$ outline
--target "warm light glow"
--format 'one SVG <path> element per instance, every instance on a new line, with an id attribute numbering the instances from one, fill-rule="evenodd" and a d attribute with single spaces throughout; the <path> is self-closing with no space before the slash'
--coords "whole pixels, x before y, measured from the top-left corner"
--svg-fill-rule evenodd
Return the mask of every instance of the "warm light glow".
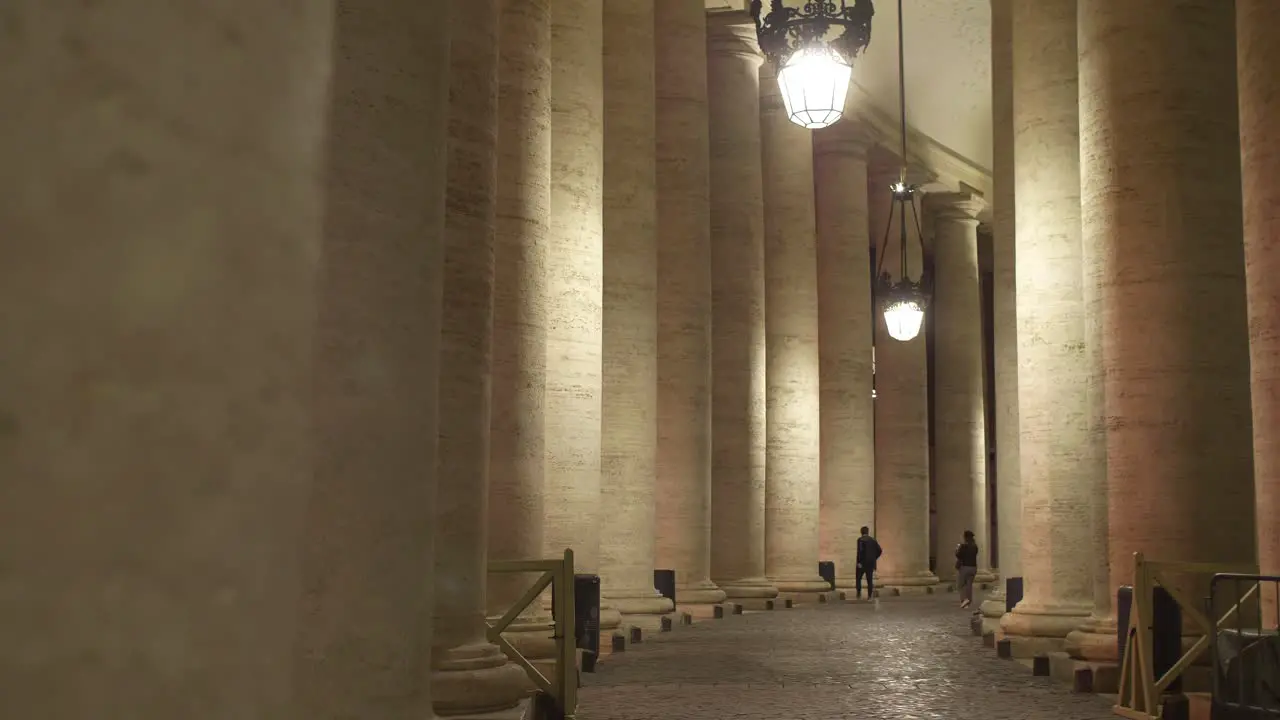
<path id="1" fill-rule="evenodd" d="M 913 340 L 918 334 L 921 328 L 924 316 L 924 311 L 920 303 L 914 300 L 899 300 L 887 304 L 884 310 L 884 314 L 889 335 L 896 340 L 905 341 Z"/>
<path id="2" fill-rule="evenodd" d="M 809 129 L 820 129 L 831 125 L 840 120 L 843 114 L 852 71 L 851 67 L 840 54 L 826 47 L 801 48 L 792 55 L 778 73 L 778 83 L 788 117 L 793 122 Z"/>

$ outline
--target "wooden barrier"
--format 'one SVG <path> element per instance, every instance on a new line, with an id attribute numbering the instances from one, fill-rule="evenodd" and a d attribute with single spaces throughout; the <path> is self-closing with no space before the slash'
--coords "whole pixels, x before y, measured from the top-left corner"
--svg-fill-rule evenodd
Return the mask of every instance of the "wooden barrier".
<path id="1" fill-rule="evenodd" d="M 1113 710 L 1118 715 L 1135 720 L 1160 720 L 1162 709 L 1161 695 L 1188 668 L 1205 653 L 1216 630 L 1231 619 L 1252 592 L 1242 597 L 1219 619 L 1211 621 L 1185 591 L 1168 581 L 1171 574 L 1198 575 L 1214 575 L 1220 573 L 1256 573 L 1256 567 L 1240 565 L 1147 561 L 1140 553 L 1134 553 L 1133 596 L 1127 642 L 1121 668 L 1119 692 Z M 1183 615 L 1191 621 L 1200 634 L 1195 643 L 1159 678 L 1155 677 L 1153 644 L 1154 606 L 1153 592 L 1157 585 L 1164 588 L 1177 603 Z"/>
<path id="2" fill-rule="evenodd" d="M 566 549 L 562 559 L 544 560 L 492 561 L 488 566 L 489 573 L 540 573 L 538 579 L 499 620 L 487 623 L 487 639 L 498 646 L 514 662 L 520 665 L 538 688 L 554 700 L 559 715 L 567 720 L 574 718 L 576 714 L 578 683 L 575 626 L 574 579 L 575 575 L 573 550 Z M 550 680 L 501 635 L 548 586 L 552 587 L 556 598 L 553 609 L 554 637 L 557 649 L 554 678 Z"/>

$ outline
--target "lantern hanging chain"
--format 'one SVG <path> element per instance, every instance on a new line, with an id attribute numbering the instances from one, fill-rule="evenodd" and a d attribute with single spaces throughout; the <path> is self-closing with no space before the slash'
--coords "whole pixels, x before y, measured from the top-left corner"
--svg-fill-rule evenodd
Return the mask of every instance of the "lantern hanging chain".
<path id="1" fill-rule="evenodd" d="M 906 105 L 905 100 L 905 75 L 904 52 L 904 33 L 903 0 L 898 0 L 897 4 L 898 16 L 898 50 L 899 72 L 899 88 L 901 160 L 902 164 L 900 172 L 900 179 L 905 185 L 906 179 L 907 149 L 907 128 L 905 112 Z"/>

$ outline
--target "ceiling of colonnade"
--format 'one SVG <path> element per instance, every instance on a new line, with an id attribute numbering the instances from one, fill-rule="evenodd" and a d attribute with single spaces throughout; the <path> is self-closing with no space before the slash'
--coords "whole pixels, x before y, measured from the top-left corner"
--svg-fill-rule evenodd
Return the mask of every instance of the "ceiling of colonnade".
<path id="1" fill-rule="evenodd" d="M 916 130 L 970 163 L 990 172 L 991 165 L 990 0 L 903 0 L 908 123 Z M 876 0 L 871 43 L 856 66 L 854 78 L 881 113 L 898 119 L 897 13 L 896 0 Z M 705 0 L 708 10 L 745 10 L 747 0 Z"/>

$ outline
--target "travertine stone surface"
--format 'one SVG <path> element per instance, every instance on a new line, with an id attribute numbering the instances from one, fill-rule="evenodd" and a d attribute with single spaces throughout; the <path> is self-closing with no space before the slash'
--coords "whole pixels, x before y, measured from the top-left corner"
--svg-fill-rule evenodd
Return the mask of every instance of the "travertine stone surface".
<path id="1" fill-rule="evenodd" d="M 829 587 L 817 573 L 819 534 L 819 372 L 816 243 L 812 133 L 788 120 L 771 63 L 762 65 L 760 111 L 765 243 L 766 391 L 766 472 L 765 515 L 766 575 L 781 592 L 809 592 L 825 590 Z"/>
<path id="2" fill-rule="evenodd" d="M 1256 557 L 1248 356 L 1241 218 L 1239 141 L 1236 96 L 1235 19 L 1232 4 L 1205 0 L 1188 0 L 1175 5 L 1153 0 L 1118 3 L 1082 0 L 1079 6 L 1081 194 L 1084 236 L 1093 237 L 1106 261 L 1101 286 L 1106 405 L 1111 587 L 1132 582 L 1132 553 L 1140 550 L 1169 561 L 1246 562 Z"/>
<path id="3" fill-rule="evenodd" d="M 836 562 L 837 587 L 855 587 L 856 574 L 856 542 L 861 526 L 874 526 L 874 451 L 871 347 L 873 331 L 869 242 L 867 153 L 871 140 L 866 126 L 847 116 L 843 121 L 813 134 L 817 239 L 817 274 L 819 331 L 820 439 L 820 558 Z"/>
<path id="4" fill-rule="evenodd" d="M 600 490 L 601 456 L 602 321 L 603 251 L 602 226 L 603 143 L 602 4 L 597 0 L 552 0 L 552 103 L 551 230 L 547 256 L 547 338 L 544 513 L 545 553 L 558 557 L 566 547 L 574 549 L 577 572 L 592 573 L 599 571 L 599 535 L 602 507 Z M 619 615 L 602 607 L 601 627 L 616 626 Z"/>
<path id="5" fill-rule="evenodd" d="M 661 614 L 672 610 L 671 602 L 654 589 L 655 460 L 657 436 L 656 413 L 656 288 L 657 258 L 655 222 L 654 12 L 652 3 L 636 3 L 629 0 L 604 0 L 604 150 L 603 359 L 600 564 L 603 591 L 629 623 L 658 630 Z"/>
<path id="6" fill-rule="evenodd" d="M 311 373 L 322 206 L 319 178 L 334 3 L 287 6 L 235 0 L 197 14 L 187 8 L 128 0 L 93 6 L 18 0 L 5 3 L 0 89 L 22 103 L 6 110 L 0 140 L 0 341 L 4 357 L 0 383 L 0 563 L 4 567 L 0 605 L 0 701 L 5 717 L 74 720 L 87 717 L 174 718 L 274 718 L 290 716 L 290 657 L 298 629 L 299 543 L 311 480 Z M 428 68 L 414 94 L 431 95 L 443 79 L 434 31 L 424 34 L 420 57 Z M 438 234 L 439 212 L 420 202 L 413 226 L 429 215 L 437 225 L 418 247 L 429 248 Z M 429 107 L 418 132 L 440 141 Z M 411 583 L 418 598 L 426 581 L 420 574 Z M 430 325 L 429 306 L 417 318 Z"/>
<path id="7" fill-rule="evenodd" d="M 935 570 L 940 577 L 955 577 L 953 547 L 962 541 L 964 530 L 972 530 L 980 549 L 978 580 L 991 581 L 986 482 L 986 436 L 982 302 L 978 262 L 977 215 L 986 205 L 980 197 L 967 193 L 930 194 L 927 205 L 934 225 L 934 316 L 935 367 L 934 386 L 935 478 L 938 559 Z"/>
<path id="8" fill-rule="evenodd" d="M 551 129 L 550 0 L 500 0 L 496 209 L 494 247 L 495 272 L 492 347 L 488 551 L 490 559 L 513 560 L 552 557 L 543 546 L 543 510 L 547 284 L 547 255 L 549 243 Z M 553 658 L 555 649 L 543 604 L 534 602 L 506 637 L 527 657 L 534 660 Z M 488 615 L 500 618 L 521 596 L 532 580 L 528 575 L 490 575 Z"/>
<path id="9" fill-rule="evenodd" d="M 1274 130 L 1280 125 L 1280 96 L 1275 68 L 1280 67 L 1280 4 L 1263 0 L 1236 0 L 1240 122 L 1246 271 L 1248 286 L 1257 503 L 1259 562 L 1262 573 L 1280 574 L 1280 448 L 1280 332 L 1280 249 L 1275 241 L 1280 235 L 1280 139 Z M 1266 616 L 1275 622 L 1277 600 L 1272 589 L 1268 587 Z"/>
<path id="10" fill-rule="evenodd" d="M 655 0 L 654 5 L 655 44 L 656 130 L 657 354 L 657 419 L 655 568 L 675 569 L 679 604 L 711 604 L 723 601 L 726 595 L 710 579 L 711 505 L 711 318 L 710 155 L 707 73 L 706 10 L 703 0 Z"/>
<path id="11" fill-rule="evenodd" d="M 449 78 L 448 24 L 441 28 L 434 13 L 405 1 L 377 11 L 344 1 L 339 5 L 329 129 L 324 269 L 314 393 L 316 469 L 304 555 L 306 581 L 298 662 L 299 717 L 380 715 L 388 706 L 406 714 L 431 714 L 430 652 L 432 587 L 437 465 L 437 400 Z"/>
<path id="12" fill-rule="evenodd" d="M 1077 659 L 1095 662 L 1120 662 L 1117 640 L 1117 622 L 1110 579 L 1108 488 L 1106 462 L 1106 418 L 1102 345 L 1102 305 L 1101 284 L 1104 262 L 1099 234 L 1081 234 L 1082 296 L 1085 314 L 1085 346 L 1088 441 L 1082 448 L 1080 463 L 1086 468 L 1092 483 L 1090 502 L 1091 511 L 1093 611 L 1081 626 L 1067 635 L 1063 649 Z"/>
<path id="13" fill-rule="evenodd" d="M 432 686 L 435 711 L 442 715 L 478 714 L 515 707 L 524 692 L 525 672 L 486 639 L 486 616 L 491 336 L 493 315 L 498 43 L 498 0 L 454 0 L 451 43 L 446 202 L 439 391 L 439 431 L 435 559 L 434 630 L 432 653 Z"/>
<path id="14" fill-rule="evenodd" d="M 733 25 L 714 15 L 708 17 L 707 39 L 710 131 L 710 210 L 712 257 L 712 411 L 711 576 L 729 597 L 775 597 L 778 589 L 765 580 L 765 382 L 764 235 L 759 112 L 759 70 L 763 59 L 759 52 L 753 26 Z"/>
<path id="15" fill-rule="evenodd" d="M 905 343 L 888 336 L 881 305 L 875 305 L 875 347 L 874 456 L 876 533 L 884 553 L 879 562 L 877 584 L 888 587 L 934 586 L 939 580 L 929 569 L 930 544 L 929 527 L 929 463 L 927 408 L 926 334 L 923 327 L 917 338 Z M 880 239 L 889 222 L 891 183 L 899 180 L 896 169 L 891 173 L 873 171 L 869 181 L 869 205 L 872 233 Z M 899 244 L 901 214 L 895 209 L 889 233 L 889 248 L 880 267 L 897 279 L 902 277 Z M 920 280 L 922 254 L 916 225 L 908 211 L 908 267 L 911 279 Z"/>
<path id="16" fill-rule="evenodd" d="M 1017 243 L 1016 271 L 1022 500 L 1021 564 L 1025 583 L 1023 600 L 1001 621 L 1006 634 L 1023 637 L 1062 638 L 1092 612 L 1092 571 L 1091 496 L 1095 488 L 1087 453 L 1090 434 L 1080 214 L 1076 69 L 1075 0 L 1013 0 L 1014 125 Z"/>
<path id="17" fill-rule="evenodd" d="M 1012 0 L 991 0 L 992 91 L 993 97 L 993 313 L 995 474 L 1000 578 L 982 606 L 986 628 L 993 631 L 1006 606 L 1005 589 L 1007 578 L 1021 577 L 1021 493 L 1019 451 L 1017 339 L 1015 264 L 1015 199 L 1013 143 L 1012 24 Z"/>

